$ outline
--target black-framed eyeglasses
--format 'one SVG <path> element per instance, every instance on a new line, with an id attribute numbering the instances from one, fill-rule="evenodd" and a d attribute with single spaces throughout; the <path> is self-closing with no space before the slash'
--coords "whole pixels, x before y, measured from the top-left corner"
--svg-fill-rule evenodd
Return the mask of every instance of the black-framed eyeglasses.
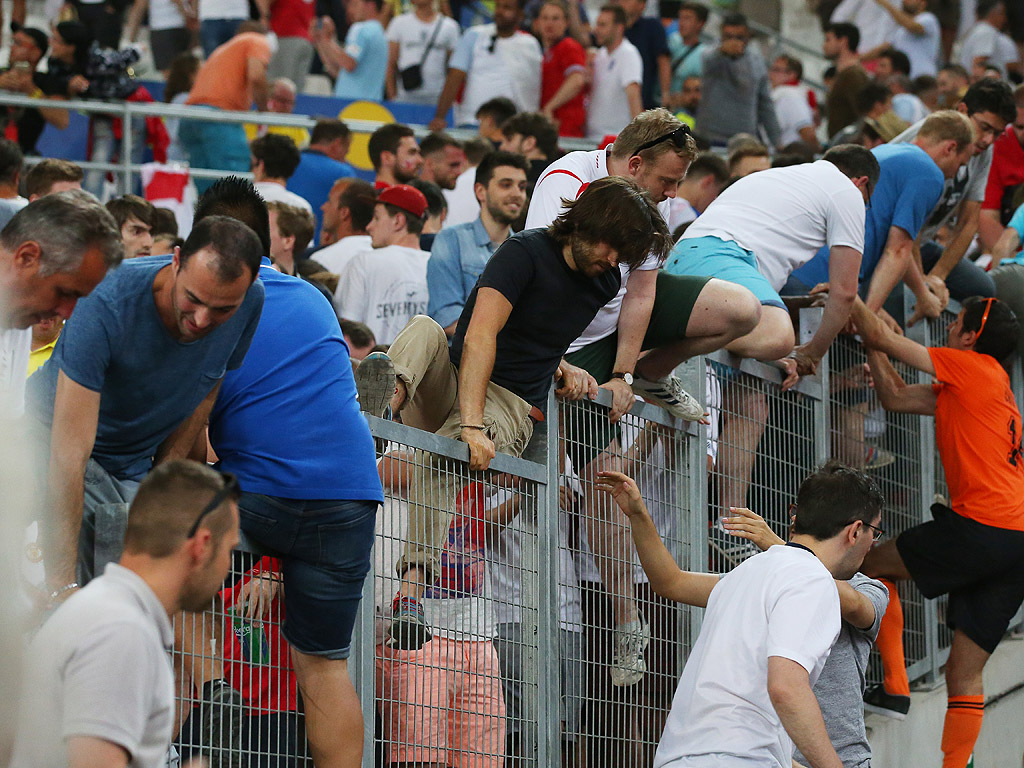
<path id="1" fill-rule="evenodd" d="M 872 529 L 873 533 L 872 537 L 873 541 L 878 541 L 886 534 L 885 530 L 881 528 L 868 523 L 863 521 L 861 521 L 865 527 Z M 851 523 L 858 521 L 851 521 Z"/>
<path id="2" fill-rule="evenodd" d="M 671 141 L 677 148 L 684 149 L 688 146 L 688 138 L 692 136 L 689 127 L 683 124 L 672 132 L 645 143 L 638 147 L 632 154 L 633 157 L 637 156 L 644 151 L 657 145 L 665 141 Z"/>
<path id="3" fill-rule="evenodd" d="M 220 507 L 221 504 L 228 498 L 237 499 L 240 494 L 240 488 L 237 479 L 232 473 L 224 472 L 220 473 L 224 483 L 221 489 L 217 491 L 213 497 L 200 513 L 186 535 L 187 540 L 193 537 L 197 534 L 201 522 L 208 515 Z"/>

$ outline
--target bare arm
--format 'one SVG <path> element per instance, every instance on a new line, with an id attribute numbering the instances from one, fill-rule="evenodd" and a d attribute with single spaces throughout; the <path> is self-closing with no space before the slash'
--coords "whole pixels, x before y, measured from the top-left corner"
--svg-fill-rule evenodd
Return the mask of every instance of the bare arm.
<path id="1" fill-rule="evenodd" d="M 919 23 L 915 20 L 913 15 L 906 12 L 901 8 L 896 6 L 889 0 L 876 0 L 877 3 L 890 14 L 896 23 L 906 29 L 912 34 L 916 36 L 922 36 L 926 34 L 927 30 Z"/>
<path id="2" fill-rule="evenodd" d="M 51 588 L 58 589 L 75 581 L 76 555 L 83 513 L 85 469 L 94 446 L 100 406 L 100 394 L 78 384 L 61 371 L 58 375 L 57 388 L 54 403 L 50 461 L 48 480 L 49 505 L 55 522 L 54 543 L 55 550 L 47 556 L 47 574 Z"/>
<path id="3" fill-rule="evenodd" d="M 1016 230 L 1011 227 L 1007 227 L 999 238 L 992 250 L 993 266 L 998 266 L 1002 259 L 1012 258 L 1016 253 L 1020 245 L 1020 237 Z"/>
<path id="4" fill-rule="evenodd" d="M 849 246 L 836 246 L 830 249 L 829 264 L 829 293 L 820 324 L 812 339 L 794 350 L 794 355 L 799 362 L 805 356 L 815 363 L 808 371 L 803 364 L 798 369 L 801 375 L 814 372 L 818 364 L 848 320 L 857 294 L 858 282 L 862 256 L 860 252 Z"/>
<path id="5" fill-rule="evenodd" d="M 979 237 L 983 250 L 990 253 L 1005 230 L 1000 220 L 999 210 L 983 209 L 980 213 L 978 227 Z"/>
<path id="6" fill-rule="evenodd" d="M 767 682 L 770 699 L 786 731 L 812 768 L 842 768 L 842 764 L 830 742 L 819 706 L 810 685 L 808 672 L 799 663 L 783 657 L 771 656 L 768 660 Z"/>
<path id="7" fill-rule="evenodd" d="M 630 111 L 631 118 L 634 118 L 643 111 L 641 88 L 640 83 L 629 83 L 625 89 Z"/>
<path id="8" fill-rule="evenodd" d="M 875 611 L 873 603 L 868 598 L 853 587 L 847 581 L 836 580 L 840 601 L 842 619 L 858 629 L 865 630 L 871 627 L 875 620 Z"/>
<path id="9" fill-rule="evenodd" d="M 671 77 L 670 58 L 668 54 L 663 54 L 657 58 L 660 91 L 662 95 L 662 102 L 665 104 L 669 103 L 669 98 L 671 90 Z"/>
<path id="10" fill-rule="evenodd" d="M 462 425 L 482 426 L 483 422 L 486 393 L 496 356 L 496 337 L 507 321 L 513 306 L 500 292 L 492 288 L 480 288 L 465 336 L 459 370 L 459 403 Z M 495 453 L 494 444 L 482 429 L 462 428 L 460 439 L 470 445 L 470 468 L 476 470 L 486 469 Z"/>
<path id="11" fill-rule="evenodd" d="M 798 133 L 802 141 L 812 148 L 816 152 L 820 151 L 820 144 L 813 124 L 799 129 Z"/>
<path id="12" fill-rule="evenodd" d="M 52 125 L 59 130 L 65 130 L 69 124 L 69 110 L 57 108 L 48 108 L 40 107 L 39 110 L 44 120 Z M 47 100 L 54 101 L 59 100 L 63 101 L 63 97 L 53 96 L 48 96 Z"/>
<path id="13" fill-rule="evenodd" d="M 674 601 L 699 607 L 706 606 L 712 590 L 719 580 L 719 575 L 687 572 L 680 569 L 668 551 L 656 529 L 636 484 L 632 479 L 622 473 L 602 471 L 598 476 L 595 487 L 611 496 L 629 519 L 633 538 L 644 570 L 654 591 L 661 596 Z"/>
<path id="14" fill-rule="evenodd" d="M 886 299 L 905 274 L 912 258 L 913 241 L 906 231 L 893 225 L 890 229 L 883 253 L 873 273 L 865 303 L 873 313 L 881 309 Z"/>
<path id="15" fill-rule="evenodd" d="M 126 20 L 125 27 L 127 35 L 129 41 L 134 43 L 137 39 L 140 26 L 148 5 L 148 0 L 135 0 L 130 9 Z"/>
<path id="16" fill-rule="evenodd" d="M 176 458 L 188 458 L 194 455 L 198 439 L 206 426 L 213 406 L 221 387 L 222 381 L 218 381 L 208 394 L 189 417 L 182 422 L 177 429 L 163 441 L 157 450 L 154 459 L 154 465 Z"/>
<path id="17" fill-rule="evenodd" d="M 269 22 L 271 6 L 274 0 L 254 0 L 254 3 L 257 9 L 259 16 L 259 21 L 264 24 L 268 24 Z"/>
<path id="18" fill-rule="evenodd" d="M 71 736 L 68 740 L 68 768 L 123 768 L 128 765 L 130 755 L 124 748 L 114 743 L 100 738 L 88 736 Z"/>
<path id="19" fill-rule="evenodd" d="M 658 270 L 633 270 L 627 277 L 627 291 L 623 298 L 618 323 L 617 348 L 613 371 L 632 373 L 635 369 L 654 303 Z M 632 390 L 623 383 L 620 388 L 625 393 L 617 393 L 611 415 L 613 422 L 631 409 L 634 400 Z"/>
<path id="20" fill-rule="evenodd" d="M 892 356 L 921 371 L 933 375 L 935 370 L 926 347 L 894 331 L 878 318 L 858 297 L 855 301 L 852 315 L 858 332 L 866 348 L 878 350 Z"/>
<path id="21" fill-rule="evenodd" d="M 957 223 L 954 235 L 936 265 L 927 273 L 945 281 L 954 267 L 960 262 L 978 231 L 979 226 L 981 202 L 968 200 L 961 203 L 957 216 Z"/>
<path id="22" fill-rule="evenodd" d="M 267 79 L 267 64 L 260 59 L 251 56 L 246 63 L 247 78 L 252 87 L 253 95 L 253 99 L 259 111 L 265 111 L 267 107 L 268 91 L 269 89 Z"/>
<path id="23" fill-rule="evenodd" d="M 868 361 L 874 383 L 874 388 L 881 404 L 886 411 L 901 413 L 909 413 L 929 416 L 935 413 L 936 396 L 930 385 L 924 384 L 908 385 L 901 377 L 884 352 L 877 350 L 868 350 Z"/>
<path id="24" fill-rule="evenodd" d="M 431 130 L 443 130 L 446 124 L 446 116 L 466 78 L 466 71 L 450 67 L 447 72 L 445 83 L 438 101 L 434 119 L 430 124 Z"/>
<path id="25" fill-rule="evenodd" d="M 542 106 L 542 112 L 551 118 L 554 112 L 570 101 L 578 95 L 585 85 L 585 74 L 581 71 L 575 71 L 565 78 L 562 84 L 556 92 L 547 103 Z"/>
<path id="26" fill-rule="evenodd" d="M 388 57 L 385 87 L 385 92 L 387 100 L 395 100 L 397 93 L 397 66 L 400 50 L 400 44 L 395 41 L 390 41 L 388 45 Z"/>

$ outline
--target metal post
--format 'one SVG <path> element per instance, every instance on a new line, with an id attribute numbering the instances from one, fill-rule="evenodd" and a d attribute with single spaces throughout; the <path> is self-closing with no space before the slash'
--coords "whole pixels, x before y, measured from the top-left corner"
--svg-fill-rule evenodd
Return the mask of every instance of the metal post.
<path id="1" fill-rule="evenodd" d="M 121 158 L 123 189 L 124 194 L 131 193 L 133 189 L 132 180 L 132 154 L 133 150 L 132 133 L 132 112 L 131 103 L 126 101 L 123 105 L 122 127 Z"/>
<path id="2" fill-rule="evenodd" d="M 819 364 L 817 376 L 813 377 L 817 382 L 818 388 L 812 409 L 812 415 L 814 435 L 814 464 L 820 466 L 827 462 L 832 454 L 830 429 L 831 415 L 830 380 L 830 365 L 831 355 L 827 352 Z M 798 343 L 803 344 L 809 341 L 813 337 L 819 326 L 823 315 L 823 309 L 818 307 L 799 309 L 799 338 Z"/>
<path id="3" fill-rule="evenodd" d="M 678 493 L 687 493 L 687 499 L 679 499 L 679 506 L 687 511 L 687 519 L 682 521 L 681 529 L 689 542 L 687 561 L 680 565 L 687 570 L 702 572 L 707 570 L 708 558 L 708 510 L 707 429 L 705 425 L 691 423 L 682 438 L 685 442 L 685 449 L 690 471 L 689 481 L 685 490 L 677 489 Z M 696 397 L 701 404 L 707 405 L 707 361 L 703 356 L 686 362 L 677 370 L 686 390 Z M 685 612 L 688 616 L 688 636 L 680 631 L 679 638 L 687 637 L 686 647 L 692 647 L 698 639 L 704 610 L 697 608 L 690 608 Z M 684 644 L 680 643 L 678 649 L 677 669 L 683 669 L 686 653 Z"/>
<path id="4" fill-rule="evenodd" d="M 375 563 L 371 556 L 369 570 L 364 581 L 360 605 L 353 630 L 349 668 L 351 679 L 360 699 L 364 728 L 364 743 L 362 768 L 373 768 L 375 760 L 374 748 L 375 700 L 375 611 Z"/>

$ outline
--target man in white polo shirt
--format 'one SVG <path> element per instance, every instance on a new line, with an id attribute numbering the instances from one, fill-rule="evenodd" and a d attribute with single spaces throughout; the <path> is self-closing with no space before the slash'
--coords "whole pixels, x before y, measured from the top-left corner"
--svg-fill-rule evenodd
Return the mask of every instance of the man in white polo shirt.
<path id="1" fill-rule="evenodd" d="M 166 765 L 168 749 L 176 727 L 173 672 L 168 652 L 174 640 L 170 615 L 207 608 L 229 571 L 232 548 L 239 543 L 235 481 L 193 461 L 173 460 L 156 467 L 142 482 L 129 510 L 124 552 L 118 564 L 110 563 L 104 573 L 65 601 L 47 620 L 28 648 L 22 700 L 11 768 L 43 768 L 47 766 L 131 766 L 155 768 Z M 66 598 L 72 589 L 53 598 Z"/>
<path id="2" fill-rule="evenodd" d="M 601 47 L 595 53 L 592 66 L 593 78 L 587 110 L 587 137 L 595 141 L 600 141 L 607 135 L 617 135 L 643 108 L 641 88 L 644 74 L 642 57 L 637 48 L 625 38 L 626 16 L 620 5 L 609 4 L 602 7 L 595 23 L 595 37 Z"/>

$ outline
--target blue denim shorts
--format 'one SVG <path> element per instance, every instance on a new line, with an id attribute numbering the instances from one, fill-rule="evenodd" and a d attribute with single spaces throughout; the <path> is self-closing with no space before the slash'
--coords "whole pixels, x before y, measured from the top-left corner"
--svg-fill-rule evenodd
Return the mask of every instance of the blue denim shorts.
<path id="1" fill-rule="evenodd" d="M 347 659 L 350 653 L 351 638 L 365 578 L 369 570 L 378 502 L 372 501 L 286 499 L 245 492 L 239 501 L 241 527 L 245 534 L 269 554 L 281 558 L 286 613 L 282 633 L 292 647 L 302 653 L 333 659 Z"/>

